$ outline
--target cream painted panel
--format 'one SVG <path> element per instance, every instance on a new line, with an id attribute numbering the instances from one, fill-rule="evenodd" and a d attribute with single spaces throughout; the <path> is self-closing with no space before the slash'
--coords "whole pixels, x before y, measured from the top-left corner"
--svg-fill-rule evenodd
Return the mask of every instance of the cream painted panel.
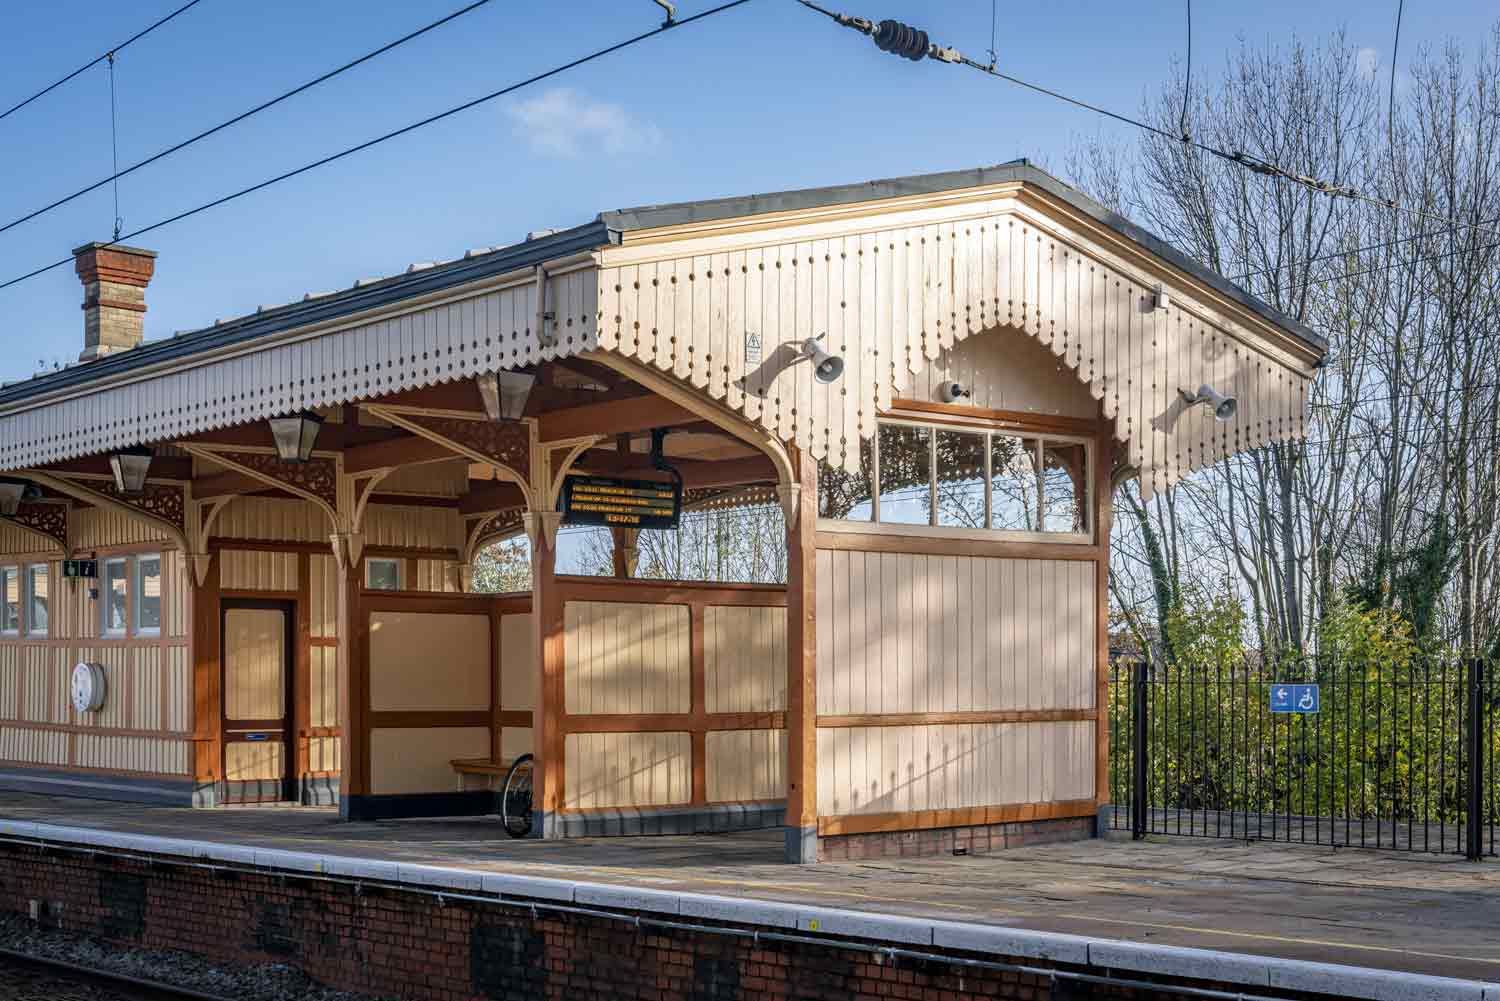
<path id="1" fill-rule="evenodd" d="M 225 689 L 225 714 L 227 718 L 239 720 L 263 720 L 280 718 L 285 714 L 286 624 L 285 613 L 276 609 L 231 608 L 224 613 Z"/>
<path id="2" fill-rule="evenodd" d="M 336 737 L 314 737 L 308 739 L 309 771 L 313 773 L 337 773 L 340 769 L 340 740 Z"/>
<path id="3" fill-rule="evenodd" d="M 524 754 L 534 753 L 533 729 L 528 727 L 503 727 L 501 731 L 501 738 L 500 751 L 502 760 L 511 761 Z"/>
<path id="4" fill-rule="evenodd" d="M 20 689 L 23 675 L 22 666 L 22 647 L 15 644 L 2 644 L 0 648 L 0 719 L 15 720 L 20 718 Z"/>
<path id="5" fill-rule="evenodd" d="M 690 708 L 690 615 L 687 605 L 568 601 L 564 613 L 565 698 L 568 712 L 578 714 L 686 713 Z"/>
<path id="6" fill-rule="evenodd" d="M 371 731 L 371 792 L 377 795 L 453 791 L 456 779 L 450 761 L 461 758 L 488 758 L 490 753 L 490 730 L 486 727 L 436 727 L 432 728 L 376 728 Z"/>
<path id="7" fill-rule="evenodd" d="M 168 536 L 145 519 L 130 517 L 122 513 L 98 507 L 72 509 L 69 516 L 69 534 L 74 550 L 84 550 L 104 547 L 164 541 Z"/>
<path id="8" fill-rule="evenodd" d="M 68 734 L 60 731 L 48 731 L 6 726 L 0 728 L 0 760 L 4 760 L 32 764 L 66 765 L 68 761 Z"/>
<path id="9" fill-rule="evenodd" d="M 50 543 L 48 538 L 26 530 L 9 521 L 0 521 L 0 554 L 5 554 L 0 561 L 8 562 L 12 560 L 25 561 L 30 557 L 41 557 L 60 551 L 61 547 L 54 543 Z"/>
<path id="10" fill-rule="evenodd" d="M 311 636 L 319 638 L 337 638 L 338 622 L 337 610 L 339 578 L 336 562 L 331 555 L 314 554 L 310 558 L 310 583 L 309 604 Z"/>
<path id="11" fill-rule="evenodd" d="M 316 727 L 339 726 L 338 711 L 337 647 L 313 646 L 310 650 L 311 669 L 310 674 L 309 725 Z"/>
<path id="12" fill-rule="evenodd" d="M 145 647 L 136 649 L 134 669 L 128 673 L 134 710 L 131 729 L 144 730 L 158 730 L 162 725 L 163 677 L 161 647 Z"/>
<path id="13" fill-rule="evenodd" d="M 565 765 L 566 783 L 564 807 L 570 809 L 659 806 L 687 803 L 691 797 L 691 736 L 684 732 L 660 733 L 618 733 L 568 734 L 565 739 Z"/>
<path id="14" fill-rule="evenodd" d="M 225 778 L 230 781 L 278 780 L 284 777 L 284 750 L 281 742 L 253 742 L 238 741 L 225 744 Z"/>
<path id="15" fill-rule="evenodd" d="M 189 773 L 190 745 L 188 741 L 89 733 L 83 733 L 76 736 L 76 763 L 81 767 L 154 774 L 182 775 Z"/>
<path id="16" fill-rule="evenodd" d="M 449 572 L 450 567 L 454 566 L 453 561 L 428 559 L 415 560 L 416 580 L 407 583 L 406 590 L 449 593 L 458 591 L 456 574 Z"/>
<path id="17" fill-rule="evenodd" d="M 189 626 L 189 615 L 191 584 L 185 554 L 175 551 L 163 553 L 164 629 L 163 635 L 174 638 L 186 637 Z"/>
<path id="18" fill-rule="evenodd" d="M 189 665 L 187 647 L 167 647 L 166 658 L 166 682 L 167 688 L 166 729 L 175 732 L 186 732 L 192 729 L 193 698 L 192 685 L 192 673 Z"/>
<path id="19" fill-rule="evenodd" d="M 530 613 L 502 615 L 499 636 L 501 704 L 505 710 L 532 710 L 536 708 L 535 691 L 537 678 L 536 673 L 531 618 Z"/>
<path id="20" fill-rule="evenodd" d="M 1095 695 L 1096 624 L 1095 569 L 1091 561 L 1052 561 L 873 553 L 820 550 L 817 555 L 818 712 L 823 715 L 1037 709 L 1092 708 Z"/>
<path id="21" fill-rule="evenodd" d="M 705 740 L 707 797 L 710 802 L 727 802 L 783 799 L 786 794 L 786 765 L 787 739 L 786 730 L 761 730 L 725 731 L 708 731 Z"/>
<path id="22" fill-rule="evenodd" d="M 235 497 L 221 510 L 212 528 L 212 535 L 217 538 L 307 542 L 327 542 L 333 528 L 326 514 L 310 501 L 259 497 Z"/>
<path id="23" fill-rule="evenodd" d="M 292 553 L 251 550 L 225 550 L 220 552 L 220 587 L 224 590 L 295 592 L 298 588 L 298 554 Z"/>
<path id="24" fill-rule="evenodd" d="M 707 712 L 753 712 L 780 711 L 786 708 L 787 667 L 786 609 L 777 607 L 748 607 L 706 606 L 704 620 L 705 696 Z"/>
<path id="25" fill-rule="evenodd" d="M 1094 721 L 1048 722 L 841 728 L 819 728 L 816 741 L 819 761 L 818 812 L 823 816 L 951 809 L 965 807 L 1079 800 L 1095 797 Z"/>
<path id="26" fill-rule="evenodd" d="M 925 402 L 941 402 L 938 391 L 941 383 L 956 381 L 972 394 L 962 402 L 973 407 L 1092 419 L 1099 415 L 1099 403 L 1062 360 L 1035 339 L 1011 327 L 1000 327 L 978 334 L 941 352 L 936 360 L 911 377 L 907 396 Z"/>
<path id="27" fill-rule="evenodd" d="M 366 546 L 456 550 L 459 539 L 464 538 L 462 517 L 456 509 L 427 506 L 371 504 L 367 509 L 364 522 Z"/>
<path id="28" fill-rule="evenodd" d="M 376 711 L 489 709 L 491 680 L 491 651 L 490 620 L 487 614 L 448 614 L 378 611 L 370 613 L 369 650 L 371 709 Z"/>
<path id="29" fill-rule="evenodd" d="M 68 695 L 68 674 L 65 665 L 68 651 L 47 647 L 26 647 L 23 654 L 25 660 L 21 719 L 30 722 L 62 724 L 69 722 L 71 713 Z"/>
<path id="30" fill-rule="evenodd" d="M 469 489 L 468 460 L 462 459 L 428 462 L 402 467 L 394 470 L 379 481 L 376 490 L 383 495 L 410 493 L 430 496 L 460 497 Z"/>

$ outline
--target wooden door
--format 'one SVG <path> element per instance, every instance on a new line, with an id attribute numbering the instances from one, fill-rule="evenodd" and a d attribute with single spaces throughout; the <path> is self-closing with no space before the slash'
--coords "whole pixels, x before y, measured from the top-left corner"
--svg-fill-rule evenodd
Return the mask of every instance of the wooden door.
<path id="1" fill-rule="evenodd" d="M 247 601 L 225 601 L 222 612 L 223 734 L 225 801 L 229 803 L 257 803 L 285 801 L 294 798 L 292 778 L 291 709 L 292 607 L 287 603 Z"/>

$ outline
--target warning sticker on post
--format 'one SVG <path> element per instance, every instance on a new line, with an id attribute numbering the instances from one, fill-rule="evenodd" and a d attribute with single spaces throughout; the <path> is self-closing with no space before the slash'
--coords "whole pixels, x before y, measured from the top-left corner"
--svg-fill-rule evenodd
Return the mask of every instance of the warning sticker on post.
<path id="1" fill-rule="evenodd" d="M 682 500 L 680 487 L 672 483 L 587 476 L 570 476 L 565 480 L 562 498 L 562 524 L 567 525 L 600 526 L 645 529 L 675 529 L 679 527 Z"/>

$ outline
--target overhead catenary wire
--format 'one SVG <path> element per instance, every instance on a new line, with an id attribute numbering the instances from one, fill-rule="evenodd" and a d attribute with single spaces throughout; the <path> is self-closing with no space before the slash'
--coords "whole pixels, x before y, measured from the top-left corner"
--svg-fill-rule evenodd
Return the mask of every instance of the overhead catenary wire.
<path id="1" fill-rule="evenodd" d="M 672 30 L 683 27 L 749 3 L 752 0 L 730 0 L 712 8 L 649 30 L 592 52 L 504 87 L 342 150 L 119 236 L 117 240 L 132 239 L 270 187 L 433 124 Z M 0 283 L 1 290 L 73 262 L 73 257 L 69 256 Z"/>
<path id="2" fill-rule="evenodd" d="M 488 4 L 492 0 L 475 0 L 469 4 L 387 43 L 234 116 L 195 134 L 121 170 L 116 159 L 112 174 L 18 217 L 0 226 L 0 234 L 65 205 L 110 183 L 117 185 L 120 179 L 159 161 L 303 93 Z M 113 54 L 110 54 L 111 74 L 113 70 Z"/>
<path id="3" fill-rule="evenodd" d="M 797 0 L 805 7 L 834 20 L 838 24 L 870 36 L 882 50 L 916 61 L 926 58 L 966 67 L 1172 141 L 1186 145 L 1259 174 L 1291 182 L 1315 192 L 1337 198 L 1345 198 L 1438 220 L 1450 227 L 1459 225 L 1456 221 L 1382 197 L 1364 193 L 1349 185 L 1340 185 L 1294 171 L 1242 150 L 1223 150 L 1189 137 L 1179 136 L 1149 123 L 1008 74 L 964 55 L 955 48 L 928 42 L 927 32 L 890 19 L 877 23 L 862 17 L 842 14 L 823 7 L 811 0 Z"/>
<path id="4" fill-rule="evenodd" d="M 112 47 L 56 81 L 17 103 L 0 112 L 0 121 L 37 100 L 112 56 L 119 53 L 131 44 L 170 22 L 203 0 L 191 0 L 184 4 L 119 44 Z"/>

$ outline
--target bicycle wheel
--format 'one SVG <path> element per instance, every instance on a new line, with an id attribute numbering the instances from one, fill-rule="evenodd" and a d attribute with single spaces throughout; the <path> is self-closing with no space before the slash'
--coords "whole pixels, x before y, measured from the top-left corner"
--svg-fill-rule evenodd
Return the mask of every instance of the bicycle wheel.
<path id="1" fill-rule="evenodd" d="M 528 753 L 517 758 L 508 771 L 501 792 L 500 812 L 505 830 L 512 838 L 524 838 L 531 832 L 532 826 L 533 755 Z"/>

